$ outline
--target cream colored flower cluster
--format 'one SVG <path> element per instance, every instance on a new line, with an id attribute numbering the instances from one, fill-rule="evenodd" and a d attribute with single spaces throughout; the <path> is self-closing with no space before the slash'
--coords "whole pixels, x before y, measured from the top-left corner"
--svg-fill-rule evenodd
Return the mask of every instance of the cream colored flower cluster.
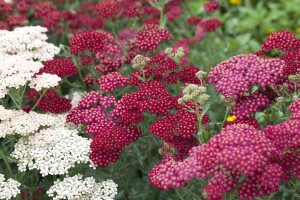
<path id="1" fill-rule="evenodd" d="M 17 28 L 12 31 L 2 30 L 0 32 L 0 55 L 17 56 L 25 60 L 39 61 L 46 61 L 52 59 L 55 55 L 59 53 L 60 49 L 54 45 L 46 41 L 48 38 L 46 34 L 47 28 L 39 26 L 29 26 Z"/>
<path id="2" fill-rule="evenodd" d="M 55 127 L 51 128 L 43 129 L 38 132 L 27 137 L 23 137 L 18 141 L 12 154 L 11 155 L 15 158 L 19 160 L 18 167 L 20 171 L 26 171 L 27 167 L 30 170 L 35 169 L 39 170 L 42 176 L 51 175 L 62 175 L 67 173 L 70 168 L 74 167 L 76 163 L 89 163 L 90 145 L 90 140 L 86 138 L 79 136 L 77 130 L 71 130 L 64 127 Z"/>
<path id="3" fill-rule="evenodd" d="M 24 86 L 26 83 L 31 81 L 33 77 L 43 66 L 42 62 L 52 59 L 55 55 L 59 53 L 60 49 L 52 44 L 47 42 L 47 36 L 45 33 L 48 29 L 38 26 L 29 26 L 27 27 L 16 28 L 14 31 L 0 30 L 0 98 L 4 98 L 7 93 L 9 88 L 14 88 L 18 89 L 20 86 Z M 35 82 L 31 84 L 35 89 L 35 87 L 42 88 L 48 88 L 57 85 L 59 81 L 57 75 L 52 75 L 48 74 L 48 75 L 38 78 Z"/>
<path id="4" fill-rule="evenodd" d="M 117 184 L 110 180 L 105 181 L 97 183 L 93 177 L 88 177 L 83 180 L 83 175 L 79 174 L 72 177 L 66 177 L 63 181 L 59 180 L 55 182 L 53 186 L 47 191 L 48 196 L 53 198 L 55 200 L 65 199 L 72 200 L 113 200 L 117 192 Z"/>
<path id="5" fill-rule="evenodd" d="M 4 138 L 8 135 L 18 134 L 24 136 L 29 135 L 36 132 L 43 127 L 55 127 L 64 126 L 65 116 L 63 115 L 59 115 L 41 114 L 33 112 L 27 113 L 21 110 L 9 110 L 0 105 L 0 138 Z"/>
<path id="6" fill-rule="evenodd" d="M 11 199 L 15 197 L 20 193 L 20 189 L 19 188 L 21 184 L 13 179 L 11 179 L 5 180 L 5 178 L 3 174 L 0 174 L 0 199 L 7 199 L 5 200 Z"/>

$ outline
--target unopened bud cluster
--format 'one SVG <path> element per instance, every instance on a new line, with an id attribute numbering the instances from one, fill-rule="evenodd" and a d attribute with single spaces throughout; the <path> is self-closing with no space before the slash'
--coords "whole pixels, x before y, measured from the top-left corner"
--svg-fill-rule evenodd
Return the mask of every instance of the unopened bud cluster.
<path id="1" fill-rule="evenodd" d="M 180 47 L 176 50 L 175 54 L 172 48 L 168 48 L 165 50 L 165 54 L 172 58 L 177 62 L 179 62 L 180 58 L 184 57 L 185 56 L 184 49 L 181 47 Z"/>
<path id="2" fill-rule="evenodd" d="M 183 97 L 179 98 L 178 101 L 179 104 L 184 104 L 182 103 L 190 101 L 194 102 L 199 103 L 202 105 L 203 105 L 209 100 L 210 96 L 211 95 L 206 94 L 206 87 L 202 86 L 199 86 L 195 84 L 189 84 L 183 91 Z"/>
<path id="3" fill-rule="evenodd" d="M 132 67 L 135 69 L 141 69 L 145 66 L 150 62 L 150 58 L 143 56 L 139 54 L 140 55 L 135 56 L 133 60 L 132 61 Z"/>

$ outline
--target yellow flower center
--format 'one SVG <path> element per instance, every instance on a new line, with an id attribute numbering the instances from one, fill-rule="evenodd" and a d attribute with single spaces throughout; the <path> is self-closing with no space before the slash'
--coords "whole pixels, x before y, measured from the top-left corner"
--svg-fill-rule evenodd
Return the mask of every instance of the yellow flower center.
<path id="1" fill-rule="evenodd" d="M 232 121 L 236 120 L 237 117 L 233 115 L 231 116 L 229 116 L 225 119 L 229 122 L 234 122 Z"/>

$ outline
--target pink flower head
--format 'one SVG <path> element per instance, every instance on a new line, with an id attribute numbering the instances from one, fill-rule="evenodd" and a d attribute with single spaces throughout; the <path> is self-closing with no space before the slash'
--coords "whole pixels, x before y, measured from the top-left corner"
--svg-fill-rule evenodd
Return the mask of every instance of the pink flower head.
<path id="1" fill-rule="evenodd" d="M 243 94 L 249 92 L 249 87 L 258 85 L 265 89 L 272 84 L 276 84 L 281 82 L 283 77 L 283 69 L 285 65 L 284 61 L 277 59 L 264 59 L 259 57 L 255 55 L 241 55 L 235 56 L 226 61 L 222 62 L 212 69 L 209 75 L 209 79 L 211 83 L 216 84 L 217 89 L 222 95 L 226 96 L 230 96 L 236 99 L 245 95 Z"/>

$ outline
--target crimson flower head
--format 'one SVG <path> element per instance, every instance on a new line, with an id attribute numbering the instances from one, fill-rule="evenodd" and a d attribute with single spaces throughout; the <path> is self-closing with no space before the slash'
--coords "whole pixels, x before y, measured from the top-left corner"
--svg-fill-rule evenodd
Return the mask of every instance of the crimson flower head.
<path id="1" fill-rule="evenodd" d="M 105 36 L 102 34 L 92 30 L 87 30 L 89 31 L 85 31 L 74 36 L 69 42 L 71 46 L 70 50 L 70 54 L 71 53 L 75 55 L 82 51 L 88 50 L 95 53 L 100 52 L 102 49 L 103 51 Z"/>
<path id="2" fill-rule="evenodd" d="M 211 18 L 207 19 L 204 19 L 199 22 L 198 26 L 202 27 L 205 32 L 212 32 L 216 31 L 216 30 L 220 25 L 221 27 L 221 21 L 219 19 L 215 18 Z"/>
<path id="3" fill-rule="evenodd" d="M 219 8 L 220 4 L 218 2 L 214 1 L 208 1 L 210 2 L 205 2 L 203 5 L 203 6 L 207 13 L 208 12 L 212 13 L 214 12 Z"/>
<path id="4" fill-rule="evenodd" d="M 157 25 L 151 24 L 147 24 L 136 36 L 136 43 L 139 48 L 143 51 L 148 51 L 155 50 L 163 41 L 167 40 L 171 40 L 171 36 L 168 30 L 166 29 L 158 29 Z"/>
<path id="5" fill-rule="evenodd" d="M 113 18 L 117 16 L 121 8 L 121 3 L 117 0 L 105 0 L 103 1 L 98 3 L 96 7 L 98 14 L 104 18 L 108 18 L 112 17 Z"/>
<path id="6" fill-rule="evenodd" d="M 78 71 L 76 67 L 73 63 L 71 58 L 55 58 L 53 59 L 45 62 L 45 63 L 43 68 L 41 68 L 38 74 L 46 73 L 55 74 L 62 78 L 67 76 L 71 76 L 77 73 Z"/>
<path id="7" fill-rule="evenodd" d="M 111 92 L 115 90 L 117 86 L 121 86 L 122 87 L 127 85 L 128 83 L 128 79 L 120 74 L 121 73 L 116 72 L 112 72 L 105 75 L 103 76 L 98 79 L 97 82 L 99 85 L 99 89 L 104 91 L 107 92 Z"/>
<path id="8" fill-rule="evenodd" d="M 270 34 L 262 45 L 262 50 L 267 51 L 274 50 L 272 49 L 277 49 L 283 51 L 288 51 L 294 49 L 300 48 L 300 39 L 299 39 L 291 32 L 286 30 L 282 30 L 282 31 L 271 33 L 273 34 Z"/>

